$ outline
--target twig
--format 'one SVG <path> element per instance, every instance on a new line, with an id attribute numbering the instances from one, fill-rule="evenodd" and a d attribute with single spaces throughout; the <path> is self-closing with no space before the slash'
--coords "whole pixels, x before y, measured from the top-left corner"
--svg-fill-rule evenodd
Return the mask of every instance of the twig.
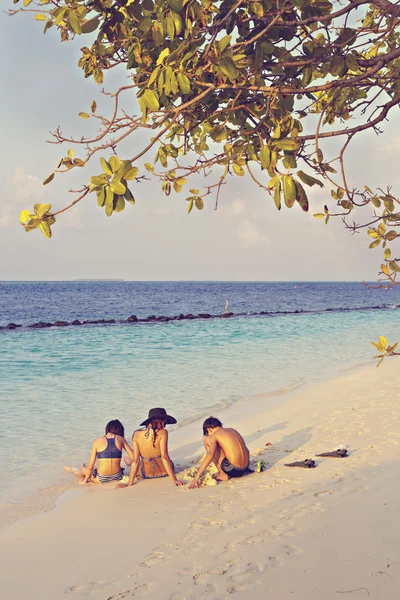
<path id="1" fill-rule="evenodd" d="M 364 587 L 359 587 L 361 588 L 357 588 L 352 590 L 336 591 L 335 589 L 335 593 L 350 593 L 358 591 L 363 590 L 367 591 L 368 595 L 370 595 L 370 593 L 368 589 Z"/>

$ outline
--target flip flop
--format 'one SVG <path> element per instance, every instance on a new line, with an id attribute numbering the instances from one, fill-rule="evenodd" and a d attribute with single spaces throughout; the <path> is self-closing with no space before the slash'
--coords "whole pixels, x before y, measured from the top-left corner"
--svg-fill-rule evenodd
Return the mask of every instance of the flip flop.
<path id="1" fill-rule="evenodd" d="M 302 461 L 297 461 L 292 463 L 286 464 L 283 466 L 292 467 L 311 468 L 315 468 L 316 466 L 315 461 L 311 459 L 306 459 Z"/>
<path id="2" fill-rule="evenodd" d="M 256 465 L 256 471 L 257 473 L 261 473 L 263 470 L 265 466 L 265 461 L 263 460 L 259 460 Z"/>
<path id="3" fill-rule="evenodd" d="M 334 451 L 330 452 L 320 453 L 322 454 L 318 454 L 315 456 L 322 457 L 336 457 L 341 458 L 339 457 L 344 457 L 348 456 L 347 451 L 347 449 L 341 448 L 343 449 L 338 449 Z"/>

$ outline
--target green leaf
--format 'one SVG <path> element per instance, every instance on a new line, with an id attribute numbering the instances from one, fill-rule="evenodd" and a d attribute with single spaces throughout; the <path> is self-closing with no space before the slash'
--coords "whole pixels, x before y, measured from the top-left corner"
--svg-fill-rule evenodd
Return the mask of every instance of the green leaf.
<path id="1" fill-rule="evenodd" d="M 70 11 L 68 15 L 68 20 L 70 25 L 72 29 L 76 34 L 80 35 L 82 31 L 81 29 L 81 25 L 79 17 L 76 12 L 72 11 Z"/>
<path id="2" fill-rule="evenodd" d="M 119 195 L 123 195 L 126 191 L 126 187 L 121 181 L 114 179 L 113 179 L 110 184 L 110 188 L 112 192 Z"/>
<path id="3" fill-rule="evenodd" d="M 190 85 L 190 81 L 188 77 L 183 73 L 182 74 L 181 72 L 177 74 L 177 80 L 182 94 L 186 95 L 190 94 L 191 89 Z"/>
<path id="4" fill-rule="evenodd" d="M 323 213 L 317 213 L 313 215 L 313 217 L 321 219 L 321 218 L 325 218 L 326 215 Z"/>
<path id="5" fill-rule="evenodd" d="M 43 182 L 43 185 L 47 185 L 49 183 L 53 180 L 55 175 L 54 172 L 48 176 Z"/>
<path id="6" fill-rule="evenodd" d="M 103 170 L 107 175 L 112 175 L 113 172 L 111 167 L 109 163 L 102 157 L 101 159 L 100 157 L 100 163 Z"/>
<path id="7" fill-rule="evenodd" d="M 97 105 L 95 101 L 93 100 L 91 105 L 91 109 L 92 113 L 95 113 L 97 108 Z"/>
<path id="8" fill-rule="evenodd" d="M 296 199 L 304 212 L 308 212 L 309 208 L 309 204 L 308 199 L 306 193 L 304 189 L 300 183 L 294 180 L 296 188 L 297 196 L 296 194 Z"/>
<path id="9" fill-rule="evenodd" d="M 384 251 L 384 259 L 386 260 L 390 258 L 391 254 L 391 250 L 388 248 L 387 247 Z"/>
<path id="10" fill-rule="evenodd" d="M 279 179 L 275 187 L 274 194 L 274 201 L 276 206 L 278 210 L 281 210 L 281 182 Z"/>
<path id="11" fill-rule="evenodd" d="M 236 79 L 238 75 L 238 71 L 233 60 L 229 57 L 223 57 L 218 60 L 218 65 L 223 73 L 232 81 Z"/>
<path id="12" fill-rule="evenodd" d="M 345 27 L 341 32 L 337 39 L 335 40 L 334 44 L 337 45 L 343 46 L 347 45 L 351 45 L 356 39 L 356 35 L 357 35 L 355 30 Z"/>
<path id="13" fill-rule="evenodd" d="M 187 210 L 188 214 L 190 213 L 193 207 L 194 201 L 193 199 L 189 201 Z"/>
<path id="14" fill-rule="evenodd" d="M 126 188 L 126 191 L 124 195 L 125 200 L 129 202 L 133 205 L 135 204 L 135 200 L 129 188 Z"/>
<path id="15" fill-rule="evenodd" d="M 379 345 L 385 348 L 388 346 L 388 341 L 384 336 L 380 336 L 379 335 L 378 340 Z"/>
<path id="16" fill-rule="evenodd" d="M 98 205 L 99 207 L 103 207 L 105 203 L 105 187 L 102 187 L 97 193 L 97 199 Z"/>
<path id="17" fill-rule="evenodd" d="M 90 179 L 91 184 L 94 186 L 104 186 L 108 183 L 108 179 L 106 174 L 100 174 L 102 175 L 92 176 Z"/>
<path id="18" fill-rule="evenodd" d="M 260 160 L 261 168 L 264 169 L 269 169 L 271 162 L 271 151 L 269 147 L 265 145 L 262 145 L 260 151 Z"/>
<path id="19" fill-rule="evenodd" d="M 311 186 L 317 185 L 324 188 L 324 184 L 319 180 L 307 174 L 300 170 L 301 171 L 297 171 L 296 175 L 300 178 L 301 181 L 307 185 L 313 187 Z"/>
<path id="20" fill-rule="evenodd" d="M 32 1 L 33 0 L 23 0 L 23 6 L 26 7 L 30 5 Z"/>
<path id="21" fill-rule="evenodd" d="M 233 163 L 232 168 L 235 174 L 239 176 L 244 176 L 245 172 L 242 166 L 239 165 L 235 163 Z"/>
<path id="22" fill-rule="evenodd" d="M 346 65 L 349 70 L 355 72 L 359 70 L 359 68 L 356 57 L 352 54 L 348 54 L 345 59 Z"/>
<path id="23" fill-rule="evenodd" d="M 299 143 L 292 139 L 286 138 L 286 139 L 279 141 L 274 144 L 276 148 L 277 147 L 282 150 L 286 150 L 290 151 L 293 150 L 297 150 L 299 147 Z"/>
<path id="24" fill-rule="evenodd" d="M 119 195 L 116 197 L 116 201 L 114 201 L 114 211 L 118 213 L 123 211 L 125 207 L 125 201 L 123 196 Z"/>
<path id="25" fill-rule="evenodd" d="M 115 155 L 112 155 L 108 161 L 113 173 L 115 173 L 119 169 L 121 165 L 121 161 L 119 157 Z"/>
<path id="26" fill-rule="evenodd" d="M 161 65 L 166 57 L 170 54 L 170 51 L 168 47 L 166 48 L 164 48 L 160 53 L 156 63 L 157 65 Z"/>
<path id="27" fill-rule="evenodd" d="M 55 17 L 54 22 L 55 25 L 59 25 L 64 19 L 64 17 L 68 10 L 68 7 L 62 7 L 64 8 L 60 8 L 53 12 Z"/>
<path id="28" fill-rule="evenodd" d="M 42 232 L 45 237 L 49 239 L 51 238 L 52 234 L 50 226 L 46 221 L 41 221 L 39 225 L 39 228 Z"/>
<path id="29" fill-rule="evenodd" d="M 82 24 L 81 29 L 81 33 L 85 34 L 94 32 L 98 27 L 100 22 L 98 17 L 96 17 L 89 20 Z"/>
<path id="30" fill-rule="evenodd" d="M 150 163 L 145 163 L 144 166 L 148 172 L 149 172 L 153 173 L 154 171 L 154 166 Z"/>
<path id="31" fill-rule="evenodd" d="M 114 194 L 110 187 L 107 187 L 106 193 L 105 206 L 105 212 L 107 216 L 111 216 L 114 209 L 113 202 L 114 204 Z"/>
<path id="32" fill-rule="evenodd" d="M 217 41 L 219 53 L 220 51 L 221 55 L 223 52 L 229 45 L 231 41 L 232 37 L 231 35 L 227 35 Z"/>
<path id="33" fill-rule="evenodd" d="M 90 115 L 88 113 L 84 112 L 79 112 L 79 116 L 84 119 L 86 119 L 90 118 Z"/>
<path id="34" fill-rule="evenodd" d="M 23 210 L 22 212 L 21 210 L 19 217 L 21 224 L 23 224 L 29 221 L 31 217 L 31 214 L 29 210 Z"/>
<path id="35" fill-rule="evenodd" d="M 400 266 L 394 261 L 389 261 L 388 266 L 389 264 L 390 269 L 395 272 L 400 272 Z"/>
<path id="36" fill-rule="evenodd" d="M 374 241 L 369 245 L 370 250 L 371 249 L 372 249 L 380 245 L 381 242 L 380 239 L 378 239 Z"/>
<path id="37" fill-rule="evenodd" d="M 174 11 L 179 12 L 182 10 L 183 4 L 183 0 L 168 0 L 168 3 L 169 5 Z"/>
<path id="38" fill-rule="evenodd" d="M 34 18 L 36 19 L 34 20 L 41 21 L 47 21 L 47 19 L 46 15 L 42 14 L 36 14 Z"/>
<path id="39" fill-rule="evenodd" d="M 157 96 L 152 90 L 148 89 L 147 88 L 141 97 L 141 98 L 143 102 L 148 109 L 153 111 L 157 111 L 159 108 L 159 102 Z"/>
<path id="40" fill-rule="evenodd" d="M 139 170 L 137 167 L 134 166 L 124 173 L 123 178 L 128 181 L 130 181 L 135 180 L 138 174 Z"/>
<path id="41" fill-rule="evenodd" d="M 52 206 L 51 204 L 43 205 L 45 204 L 35 204 L 34 206 L 34 210 L 35 214 L 39 217 L 43 217 L 45 214 L 51 210 Z"/>
<path id="42" fill-rule="evenodd" d="M 195 205 L 198 210 L 203 210 L 204 206 L 204 202 L 202 198 L 198 197 L 195 200 Z"/>
<path id="43" fill-rule="evenodd" d="M 292 207 L 296 199 L 297 194 L 295 182 L 290 175 L 283 175 L 282 179 L 284 198 L 285 203 L 288 208 Z"/>

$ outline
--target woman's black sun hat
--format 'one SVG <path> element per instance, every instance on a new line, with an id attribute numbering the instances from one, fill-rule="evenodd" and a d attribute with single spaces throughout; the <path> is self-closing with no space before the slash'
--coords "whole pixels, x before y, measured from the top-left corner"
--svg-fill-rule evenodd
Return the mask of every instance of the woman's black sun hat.
<path id="1" fill-rule="evenodd" d="M 147 426 L 152 420 L 157 420 L 164 421 L 168 424 L 173 424 L 177 423 L 176 419 L 168 414 L 164 408 L 151 408 L 148 414 L 148 418 L 139 425 L 143 426 Z"/>

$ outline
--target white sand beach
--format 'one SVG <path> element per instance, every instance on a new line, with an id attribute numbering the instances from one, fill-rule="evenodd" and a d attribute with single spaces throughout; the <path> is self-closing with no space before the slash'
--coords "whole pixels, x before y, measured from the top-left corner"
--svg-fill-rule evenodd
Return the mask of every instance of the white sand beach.
<path id="1" fill-rule="evenodd" d="M 267 465 L 264 472 L 214 486 L 194 490 L 173 487 L 168 479 L 141 482 L 131 488 L 121 490 L 92 485 L 62 494 L 55 509 L 36 517 L 25 519 L 0 531 L 1 597 L 13 600 L 54 600 L 69 599 L 112 600 L 135 597 L 156 600 L 222 600 L 232 596 L 237 599 L 316 600 L 345 599 L 398 600 L 400 578 L 400 521 L 398 517 L 398 496 L 400 489 L 400 392 L 399 359 L 389 359 L 377 370 L 374 364 L 356 371 L 350 371 L 333 380 L 317 383 L 276 401 L 261 396 L 231 407 L 218 415 L 226 425 L 239 428 L 256 459 L 263 458 Z M 172 457 L 175 463 L 186 466 L 201 455 L 201 425 L 198 421 L 171 434 Z M 284 463 L 314 457 L 318 466 L 314 469 L 286 468 Z M 315 458 L 315 454 L 343 447 L 348 447 L 349 456 L 345 458 Z"/>

